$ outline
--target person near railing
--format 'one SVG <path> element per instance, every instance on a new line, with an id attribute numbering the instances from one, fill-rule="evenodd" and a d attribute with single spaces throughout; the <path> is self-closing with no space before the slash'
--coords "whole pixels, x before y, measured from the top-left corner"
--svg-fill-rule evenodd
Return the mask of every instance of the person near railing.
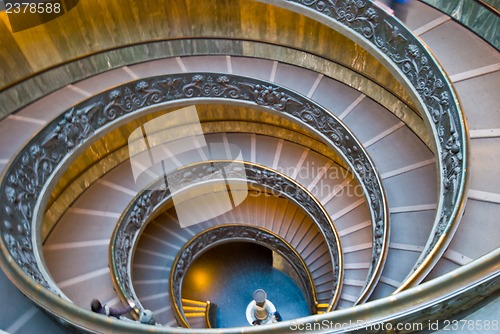
<path id="1" fill-rule="evenodd" d="M 105 304 L 104 305 L 97 299 L 93 299 L 91 302 L 91 310 L 96 313 L 102 314 L 110 317 L 114 317 L 119 318 L 123 315 L 128 313 L 133 310 L 133 309 L 135 305 L 134 304 L 126 306 L 125 308 L 112 308 Z"/>
<path id="2" fill-rule="evenodd" d="M 403 22 L 405 22 L 408 14 L 409 6 L 412 1 L 413 0 L 391 0 L 390 5 L 394 12 L 394 15 Z"/>

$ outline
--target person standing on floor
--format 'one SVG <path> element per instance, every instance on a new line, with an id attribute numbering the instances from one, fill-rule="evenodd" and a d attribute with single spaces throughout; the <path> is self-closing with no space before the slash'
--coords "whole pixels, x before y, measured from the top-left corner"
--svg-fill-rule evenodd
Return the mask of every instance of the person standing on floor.
<path id="1" fill-rule="evenodd" d="M 118 318 L 123 315 L 133 310 L 134 305 L 132 306 L 128 306 L 124 308 L 112 308 L 105 304 L 103 306 L 102 303 L 97 299 L 93 299 L 91 302 L 91 310 L 96 313 L 102 314 L 110 317 L 114 317 Z"/>
<path id="2" fill-rule="evenodd" d="M 391 0 L 390 5 L 390 6 L 394 11 L 394 15 L 398 18 L 403 22 L 405 22 L 408 14 L 409 6 L 412 0 Z"/>

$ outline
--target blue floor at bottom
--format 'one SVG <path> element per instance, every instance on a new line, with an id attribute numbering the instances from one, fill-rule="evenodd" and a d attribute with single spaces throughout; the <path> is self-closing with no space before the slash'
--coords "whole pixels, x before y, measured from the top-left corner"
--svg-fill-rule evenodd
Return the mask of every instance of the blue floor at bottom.
<path id="1" fill-rule="evenodd" d="M 216 247 L 204 254 L 193 263 L 185 276 L 182 293 L 183 298 L 192 299 L 202 301 L 208 300 L 217 305 L 216 327 L 220 328 L 250 326 L 246 320 L 245 311 L 247 306 L 252 300 L 252 294 L 257 289 L 263 289 L 267 292 L 268 298 L 275 306 L 284 320 L 289 320 L 310 315 L 308 305 L 300 288 L 288 275 L 272 267 L 272 252 L 264 247 L 249 243 L 231 243 Z"/>

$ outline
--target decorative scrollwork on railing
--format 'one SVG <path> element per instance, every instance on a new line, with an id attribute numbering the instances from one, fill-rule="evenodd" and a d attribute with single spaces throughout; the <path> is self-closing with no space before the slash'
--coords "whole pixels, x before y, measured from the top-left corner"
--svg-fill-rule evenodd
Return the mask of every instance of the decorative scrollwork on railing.
<path id="1" fill-rule="evenodd" d="M 306 293 L 306 300 L 308 301 L 311 313 L 315 312 L 316 299 L 314 295 L 315 288 L 309 271 L 304 261 L 300 256 L 286 240 L 272 232 L 260 227 L 256 227 L 243 225 L 225 225 L 211 228 L 202 232 L 195 236 L 182 247 L 174 261 L 170 276 L 170 294 L 172 302 L 174 306 L 174 313 L 179 323 L 187 324 L 188 322 L 182 310 L 182 295 L 181 293 L 183 281 L 190 266 L 202 253 L 220 244 L 237 241 L 257 243 L 270 249 L 277 253 L 287 260 L 293 267 Z"/>
<path id="2" fill-rule="evenodd" d="M 171 173 L 168 177 L 169 182 L 174 183 L 177 189 L 192 185 L 194 180 L 199 186 L 216 178 L 214 171 L 225 169 L 225 180 L 235 180 L 248 183 L 248 186 L 254 185 L 274 195 L 286 197 L 302 208 L 311 218 L 323 236 L 329 249 L 332 267 L 332 276 L 331 288 L 332 292 L 331 305 L 335 304 L 339 297 L 343 274 L 342 253 L 339 236 L 333 224 L 328 215 L 317 201 L 309 192 L 287 176 L 261 166 L 249 163 L 238 163 L 235 168 L 228 162 L 212 161 L 188 166 Z M 122 216 L 113 233 L 110 244 L 111 269 L 116 289 L 122 296 L 124 300 L 134 300 L 139 309 L 143 308 L 134 290 L 131 275 L 131 260 L 135 246 L 141 233 L 152 218 L 171 198 L 172 194 L 170 187 L 164 187 L 163 178 L 155 185 L 151 185 L 137 195 Z M 317 302 L 314 284 L 309 274 L 304 286 L 311 288 L 310 300 L 314 306 Z M 244 169 L 245 178 L 241 179 L 242 173 L 238 170 L 232 172 L 231 168 Z M 180 299 L 180 291 L 175 290 L 174 293 L 179 293 Z"/>
<path id="3" fill-rule="evenodd" d="M 43 268 L 34 260 L 38 255 L 40 245 L 32 246 L 37 237 L 32 235 L 32 224 L 37 224 L 34 212 L 37 202 L 47 195 L 42 192 L 62 164 L 70 159 L 73 153 L 91 138 L 116 122 L 144 108 L 169 102 L 179 102 L 191 99 L 222 99 L 226 101 L 242 101 L 255 104 L 288 116 L 324 137 L 326 142 L 344 158 L 363 187 L 368 200 L 373 224 L 373 240 L 372 261 L 362 296 L 368 296 L 381 272 L 385 259 L 388 243 L 388 217 L 385 199 L 380 181 L 373 164 L 359 142 L 341 122 L 326 110 L 300 95 L 277 85 L 256 79 L 230 75 L 223 75 L 211 73 L 185 73 L 155 77 L 132 82 L 95 96 L 77 105 L 57 118 L 39 132 L 12 162 L 8 168 L 0 189 L 2 207 L 0 213 L 2 241 L 16 264 L 35 281 L 57 292 L 57 288 Z"/>
<path id="4" fill-rule="evenodd" d="M 466 125 L 451 84 L 437 62 L 432 55 L 413 33 L 398 21 L 390 18 L 388 14 L 367 0 L 286 0 L 293 3 L 309 8 L 337 22 L 358 34 L 368 43 L 374 46 L 377 52 L 384 54 L 394 66 L 398 67 L 421 99 L 426 108 L 427 116 L 436 136 L 436 141 L 438 160 L 441 171 L 440 175 L 441 181 L 440 193 L 441 209 L 437 216 L 433 231 L 423 252 L 413 270 L 413 277 L 420 275 L 430 268 L 420 267 L 422 263 L 431 259 L 432 253 L 436 251 L 435 246 L 441 244 L 440 248 L 443 252 L 446 248 L 445 236 L 453 231 L 459 218 L 465 198 L 467 137 L 465 131 Z"/>

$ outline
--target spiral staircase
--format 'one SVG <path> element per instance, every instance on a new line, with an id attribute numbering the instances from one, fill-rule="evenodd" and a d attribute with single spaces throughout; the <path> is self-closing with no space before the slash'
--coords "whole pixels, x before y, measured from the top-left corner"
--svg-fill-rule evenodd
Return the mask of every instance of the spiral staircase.
<path id="1" fill-rule="evenodd" d="M 141 332 L 176 333 L 287 333 L 298 329 L 332 333 L 357 329 L 358 324 L 412 324 L 396 332 L 413 332 L 426 329 L 433 321 L 467 317 L 494 327 L 500 281 L 498 216 L 500 212 L 499 176 L 500 112 L 496 92 L 500 86 L 500 56 L 495 41 L 488 43 L 449 16 L 422 2 L 414 2 L 404 25 L 371 1 L 172 1 L 80 1 L 65 14 L 45 24 L 12 34 L 5 11 L 1 13 L 0 167 L 2 171 L 0 284 L 3 301 L 9 301 L 0 316 L 0 333 Z M 310 302 L 310 315 L 270 325 L 210 329 L 208 301 L 181 301 L 182 274 L 193 260 L 211 245 L 196 241 L 213 232 L 212 243 L 224 242 L 224 234 L 215 234 L 216 229 L 242 229 L 231 237 L 289 250 L 288 258 L 303 275 L 298 280 Z M 137 182 L 134 172 L 137 155 L 129 150 L 133 132 L 141 128 L 150 142 L 164 133 L 184 133 L 186 124 L 154 122 L 185 108 L 195 108 L 204 143 L 195 147 L 196 154 L 177 155 L 171 175 L 192 175 L 192 171 L 237 162 L 248 180 L 233 176 L 229 185 L 233 199 L 244 192 L 242 203 L 190 226 L 183 226 L 174 208 L 175 194 L 167 189 L 149 189 L 165 175 L 159 164 L 143 171 L 148 182 Z M 210 195 L 228 190 L 210 187 L 214 180 L 204 179 L 191 186 L 199 198 L 189 214 L 202 218 L 217 206 Z M 135 301 L 136 309 L 126 321 L 90 313 L 89 301 L 96 296 L 112 307 Z M 143 308 L 154 312 L 156 327 L 136 321 Z M 361 332 L 394 332 L 393 328 L 366 327 Z M 238 162 L 230 152 L 233 146 L 240 151 Z M 146 132 L 148 124 L 156 124 L 153 132 Z"/>

